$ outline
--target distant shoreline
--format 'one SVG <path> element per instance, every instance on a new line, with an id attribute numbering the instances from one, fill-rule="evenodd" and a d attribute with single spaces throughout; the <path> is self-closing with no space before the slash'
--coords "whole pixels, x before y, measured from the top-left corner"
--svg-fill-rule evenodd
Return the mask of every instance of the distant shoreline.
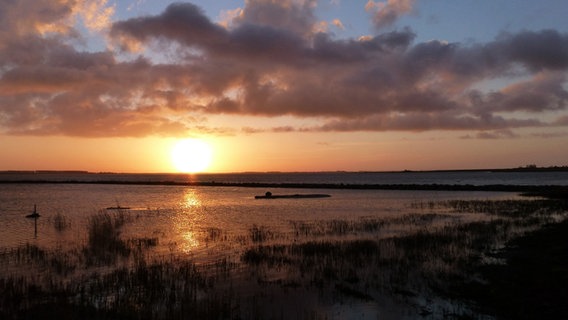
<path id="1" fill-rule="evenodd" d="M 568 198 L 568 186 L 560 185 L 517 185 L 495 184 L 486 185 L 456 184 L 348 184 L 340 183 L 336 184 L 328 183 L 270 183 L 248 182 L 186 182 L 164 181 L 114 181 L 110 180 L 102 181 L 85 181 L 69 180 L 61 181 L 39 180 L 18 180 L 10 181 L 0 180 L 0 184 L 84 184 L 117 185 L 149 185 L 172 186 L 216 187 L 271 188 L 317 189 L 374 190 L 397 190 L 420 191 L 482 191 L 505 192 L 517 192 L 532 196 L 545 196 L 559 198 Z"/>
<path id="2" fill-rule="evenodd" d="M 430 181 L 414 181 L 410 180 L 403 183 L 390 179 L 380 182 L 372 179 L 368 181 L 342 181 L 341 177 L 335 181 L 314 181 L 299 179 L 291 179 L 297 181 L 290 181 L 286 178 L 279 180 L 283 177 L 307 174 L 316 175 L 337 174 L 337 177 L 353 175 L 396 174 L 403 178 L 406 174 L 449 173 L 541 173 L 568 172 L 568 166 L 540 167 L 529 165 L 524 167 L 504 169 L 485 169 L 451 170 L 379 172 L 363 171 L 353 172 L 349 171 L 319 172 L 260 172 L 187 174 L 177 173 L 123 173 L 75 171 L 68 170 L 64 171 L 0 171 L 0 184 L 82 184 L 115 185 L 137 185 L 215 187 L 274 188 L 318 189 L 378 190 L 474 191 L 513 192 L 529 195 L 543 196 L 568 199 L 568 184 L 547 184 L 546 180 L 539 184 L 507 183 L 497 180 L 477 180 L 473 183 L 465 181 L 437 181 L 430 179 Z M 240 181 L 239 175 L 256 175 L 260 178 L 264 175 L 277 175 L 282 177 L 270 181 L 254 180 Z M 135 176 L 140 176 L 135 180 L 130 178 Z"/>
<path id="3" fill-rule="evenodd" d="M 310 173 L 397 173 L 427 173 L 450 172 L 568 172 L 568 166 L 559 166 L 539 167 L 532 165 L 522 167 L 510 168 L 466 169 L 449 169 L 427 170 L 370 171 L 346 171 L 342 170 L 334 171 L 256 171 L 234 172 L 208 172 L 196 173 L 192 175 L 212 175 L 235 174 L 287 174 Z M 95 174 L 130 174 L 134 175 L 138 174 L 159 175 L 183 175 L 189 173 L 161 172 L 140 172 L 136 173 L 132 172 L 94 172 L 82 170 L 0 170 L 0 174 Z"/>

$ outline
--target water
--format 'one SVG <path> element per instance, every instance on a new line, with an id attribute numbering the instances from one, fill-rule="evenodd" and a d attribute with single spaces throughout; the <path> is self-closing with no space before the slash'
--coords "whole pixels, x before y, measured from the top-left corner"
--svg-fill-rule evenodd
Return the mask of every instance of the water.
<path id="1" fill-rule="evenodd" d="M 342 219 L 357 219 L 363 217 L 381 217 L 408 213 L 413 202 L 452 199 L 511 199 L 517 197 L 514 193 L 486 192 L 397 191 L 392 190 L 328 190 L 310 189 L 309 193 L 329 193 L 331 198 L 259 200 L 254 199 L 254 195 L 263 194 L 265 189 L 234 187 L 207 187 L 87 184 L 0 184 L 0 223 L 3 227 L 0 231 L 2 247 L 13 247 L 30 242 L 46 247 L 66 246 L 75 242 L 84 242 L 87 236 L 85 232 L 89 217 L 103 211 L 112 212 L 117 210 L 105 210 L 109 207 L 130 207 L 123 211 L 132 219 L 125 231 L 124 237 L 159 237 L 161 245 L 160 252 L 171 250 L 193 254 L 208 250 L 204 241 L 210 228 L 218 228 L 228 236 L 245 235 L 253 225 L 265 226 L 276 232 L 287 232 L 291 221 L 304 221 Z M 41 216 L 38 220 L 38 234 L 34 234 L 34 221 L 23 217 L 32 211 L 35 204 Z M 70 226 L 61 232 L 54 227 L 56 216 L 63 216 Z M 274 194 L 307 193 L 302 189 L 285 189 L 271 188 Z"/>
<path id="2" fill-rule="evenodd" d="M 368 221 L 434 213 L 420 209 L 414 204 L 448 200 L 478 200 L 520 199 L 516 193 L 500 192 L 417 191 L 326 189 L 269 189 L 274 194 L 315 193 L 331 194 L 330 198 L 255 200 L 254 196 L 266 192 L 264 188 L 164 185 L 142 185 L 71 183 L 20 183 L 24 181 L 119 181 L 154 182 L 169 181 L 182 182 L 193 181 L 241 183 L 253 182 L 264 183 L 399 184 L 463 184 L 568 185 L 567 172 L 537 173 L 444 172 L 439 173 L 298 173 L 187 175 L 159 175 L 60 173 L 0 173 L 0 181 L 19 181 L 19 183 L 0 183 L 0 253 L 29 244 L 56 252 L 84 248 L 88 240 L 89 219 L 100 213 L 121 214 L 127 219 L 120 231 L 120 239 L 150 239 L 156 243 L 145 253 L 149 261 L 172 256 L 193 261 L 199 265 L 204 266 L 226 259 L 242 266 L 231 272 L 238 280 L 232 283 L 253 287 L 250 294 L 260 300 L 275 301 L 290 299 L 290 305 L 280 303 L 283 310 L 294 310 L 289 306 L 296 304 L 308 309 L 315 308 L 331 318 L 400 318 L 422 318 L 417 314 L 424 303 L 435 304 L 433 298 L 423 299 L 418 295 L 411 305 L 377 291 L 372 292 L 377 301 L 344 303 L 336 297 L 337 288 L 330 279 L 330 293 L 322 295 L 309 286 L 310 280 L 294 289 L 295 294 L 288 294 L 289 288 L 265 283 L 295 278 L 295 270 L 286 276 L 278 269 L 257 269 L 252 265 L 243 265 L 241 258 L 246 250 L 259 246 L 252 235 L 262 238 L 262 245 L 303 243 L 333 239 L 334 235 L 318 235 L 317 228 L 335 221 Z M 394 224 L 377 232 L 356 231 L 340 237 L 340 241 L 363 239 L 375 240 L 404 235 L 425 228 L 417 219 Z M 454 213 L 437 208 L 435 221 L 427 225 L 428 230 L 451 223 L 492 219 L 482 214 Z M 26 271 L 10 268 L 10 263 L 0 259 L 0 268 L 4 275 Z M 34 221 L 24 217 L 33 210 L 35 204 L 41 216 L 37 221 L 37 234 L 34 229 Z M 298 225 L 313 227 L 307 236 L 298 235 Z M 271 305 L 265 310 L 253 304 L 250 309 L 270 314 Z M 64 218 L 64 228 L 57 228 L 57 220 Z M 362 277 L 376 268 L 362 269 Z M 113 210 L 108 207 L 128 207 L 129 209 Z M 248 290 L 237 289 L 246 298 Z M 218 282 L 216 290 L 223 290 L 222 282 Z"/>
<path id="3" fill-rule="evenodd" d="M 191 251 L 186 242 L 192 243 L 193 252 L 203 247 L 197 236 L 202 237 L 211 227 L 219 228 L 232 235 L 246 232 L 251 225 L 260 224 L 278 230 L 284 230 L 292 221 L 306 219 L 355 219 L 360 217 L 407 213 L 409 204 L 414 201 L 455 198 L 466 199 L 516 197 L 510 193 L 418 191 L 345 190 L 309 190 L 309 193 L 330 193 L 333 197 L 322 199 L 280 199 L 276 201 L 253 200 L 255 194 L 263 194 L 266 190 L 262 189 L 235 187 L 200 187 L 153 185 L 72 184 L 0 183 L 0 224 L 4 226 L 0 232 L 3 247 L 18 246 L 30 241 L 49 247 L 85 240 L 84 230 L 89 217 L 106 208 L 116 206 L 130 207 L 128 214 L 136 218 L 136 223 L 129 224 L 133 237 L 149 230 L 155 235 L 161 235 L 165 239 L 162 243 L 170 249 L 175 242 L 176 250 Z M 0 181 L 76 181 L 183 182 L 194 181 L 207 182 L 250 183 L 377 184 L 466 184 L 477 185 L 500 184 L 523 185 L 568 185 L 568 172 L 499 172 L 468 171 L 464 172 L 420 172 L 386 173 L 339 172 L 327 173 L 258 173 L 186 175 L 172 174 L 12 173 L 0 173 Z M 34 203 L 42 216 L 38 221 L 38 235 L 33 234 L 33 221 L 22 217 L 32 212 Z M 55 230 L 54 223 L 57 215 L 65 217 L 69 227 L 64 231 Z M 293 189 L 280 190 L 272 188 L 272 193 L 305 193 L 307 190 Z"/>

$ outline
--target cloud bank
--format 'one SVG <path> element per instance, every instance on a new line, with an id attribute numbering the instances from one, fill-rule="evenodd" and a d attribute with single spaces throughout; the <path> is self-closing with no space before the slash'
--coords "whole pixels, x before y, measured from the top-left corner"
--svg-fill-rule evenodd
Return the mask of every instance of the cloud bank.
<path id="1" fill-rule="evenodd" d="M 374 13 L 370 21 L 376 28 L 376 34 L 355 39 L 338 39 L 332 33 L 322 32 L 315 12 L 316 0 L 247 0 L 244 7 L 231 12 L 223 23 L 213 22 L 196 4 L 174 3 L 158 14 L 111 22 L 114 9 L 103 0 L 89 6 L 80 1 L 18 1 L 0 0 L 0 133 L 29 135 L 112 136 L 180 135 L 194 129 L 217 133 L 232 130 L 216 128 L 205 119 L 218 114 L 275 117 L 287 115 L 319 119 L 320 125 L 298 128 L 293 126 L 273 128 L 273 132 L 306 131 L 393 131 L 462 130 L 506 132 L 521 127 L 565 126 L 567 105 L 568 35 L 555 30 L 525 31 L 517 33 L 501 33 L 492 42 L 471 44 L 449 43 L 439 40 L 415 43 L 416 32 L 408 28 L 380 31 L 386 26 L 393 26 L 399 17 L 412 11 L 413 1 L 368 2 L 366 8 Z M 102 33 L 111 45 L 104 51 L 86 50 L 77 25 L 79 19 L 89 29 Z M 251 133 L 260 130 L 244 125 L 244 131 Z M 339 20 L 330 22 L 339 27 Z"/>

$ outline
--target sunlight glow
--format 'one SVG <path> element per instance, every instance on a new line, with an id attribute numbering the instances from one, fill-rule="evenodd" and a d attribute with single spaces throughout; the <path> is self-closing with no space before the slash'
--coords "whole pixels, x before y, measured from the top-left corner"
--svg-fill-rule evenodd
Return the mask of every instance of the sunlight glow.
<path id="1" fill-rule="evenodd" d="M 201 203 L 199 199 L 194 192 L 187 192 L 184 197 L 183 207 L 187 209 L 196 208 L 201 206 Z"/>
<path id="2" fill-rule="evenodd" d="M 181 245 L 181 250 L 185 253 L 190 253 L 191 251 L 199 246 L 199 242 L 196 238 L 194 233 L 190 231 L 188 231 L 182 234 L 182 238 L 184 241 Z"/>
<path id="3" fill-rule="evenodd" d="M 211 146 L 205 141 L 198 139 L 186 139 L 180 141 L 173 146 L 171 153 L 171 157 L 173 165 L 179 172 L 190 173 L 194 173 L 201 172 L 207 169 L 211 163 L 213 154 Z"/>

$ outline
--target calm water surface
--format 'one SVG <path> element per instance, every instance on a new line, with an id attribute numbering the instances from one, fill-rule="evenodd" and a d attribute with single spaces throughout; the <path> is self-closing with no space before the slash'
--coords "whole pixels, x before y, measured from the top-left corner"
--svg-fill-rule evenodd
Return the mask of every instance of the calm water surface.
<path id="1" fill-rule="evenodd" d="M 170 251 L 197 254 L 209 251 L 207 239 L 213 229 L 219 230 L 223 236 L 234 237 L 245 235 L 252 226 L 263 226 L 274 232 L 288 233 L 291 221 L 311 221 L 341 219 L 350 220 L 365 217 L 382 217 L 412 213 L 411 204 L 415 202 L 451 199 L 512 199 L 518 197 L 515 193 L 483 192 L 409 191 L 369 190 L 332 190 L 270 189 L 274 194 L 315 193 L 329 193 L 331 198 L 309 199 L 288 199 L 256 200 L 253 195 L 265 193 L 264 189 L 233 187 L 203 187 L 81 184 L 0 184 L 0 191 L 0 238 L 3 247 L 14 247 L 28 242 L 47 247 L 68 246 L 86 239 L 86 226 L 90 217 L 102 211 L 113 213 L 118 210 L 104 210 L 109 207 L 130 207 L 124 213 L 129 220 L 123 231 L 123 237 L 157 237 L 160 241 L 157 251 L 163 254 Z M 38 220 L 38 233 L 34 235 L 34 221 L 23 217 L 32 211 L 35 203 L 41 216 Z M 63 216 L 69 227 L 59 232 L 54 226 L 56 216 Z"/>

